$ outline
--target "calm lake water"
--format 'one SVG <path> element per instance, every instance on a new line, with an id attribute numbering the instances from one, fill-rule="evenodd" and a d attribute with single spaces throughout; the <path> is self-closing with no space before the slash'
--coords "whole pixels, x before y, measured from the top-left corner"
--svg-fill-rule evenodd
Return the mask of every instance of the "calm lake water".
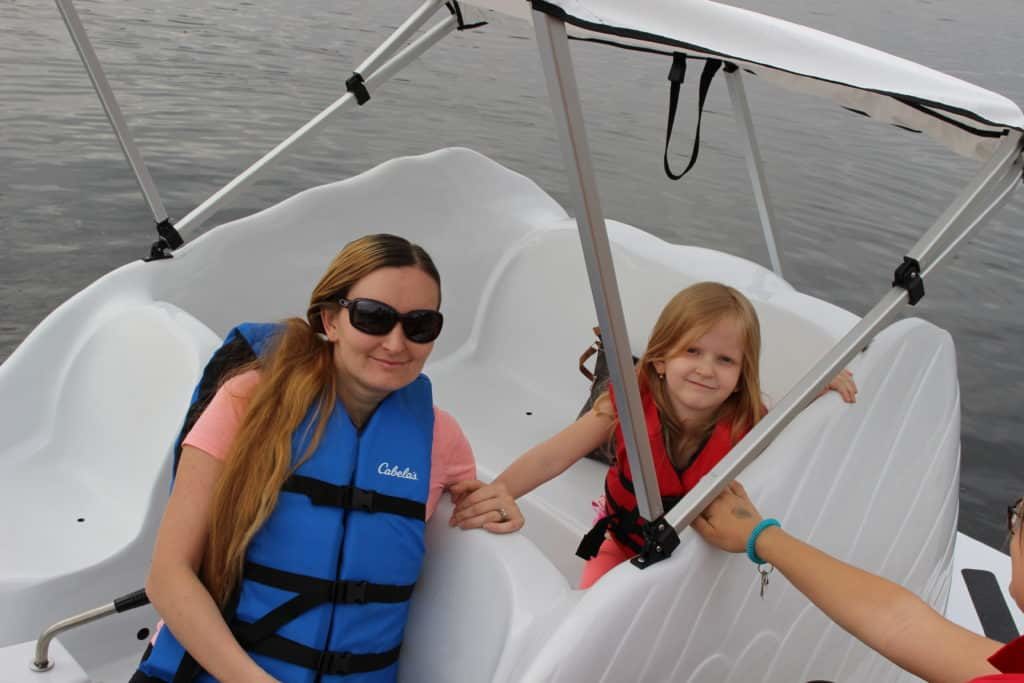
<path id="1" fill-rule="evenodd" d="M 181 217 L 343 92 L 345 77 L 419 2 L 392 0 L 297 3 L 289 17 L 273 3 L 184 0 L 176 3 L 81 1 L 76 4 L 172 218 Z M 154 237 L 150 217 L 53 2 L 8 0 L 0 6 L 0 359 L 5 358 L 49 311 L 103 273 L 145 254 Z M 779 92 L 748 78 L 748 88 L 792 285 L 862 315 L 887 288 L 895 264 L 976 170 L 976 165 L 906 131 L 865 121 L 831 104 Z M 530 25 L 493 15 L 490 27 L 453 36 L 375 94 L 372 104 L 345 115 L 313 144 L 307 144 L 208 225 L 264 208 L 305 188 L 357 174 L 388 159 L 454 145 L 469 146 L 534 179 L 565 206 L 570 204 Z M 573 47 L 606 213 L 669 240 L 718 249 L 768 264 L 724 85 L 717 81 L 707 103 L 700 163 L 682 183 L 669 182 L 660 171 L 667 98 L 667 60 L 579 43 Z M 1024 492 L 1024 433 L 1018 415 L 1024 376 L 1019 360 L 1024 334 L 1024 253 L 1019 242 L 1024 224 L 1024 193 L 1019 193 L 956 258 L 928 280 L 928 295 L 913 312 L 950 331 L 957 344 L 963 409 L 962 529 L 994 546 L 1003 541 L 1004 506 Z M 1020 0 L 926 0 L 842 2 L 835 0 L 744 0 L 733 4 L 797 21 L 925 64 L 1024 102 L 1024 3 Z M 684 90 L 675 148 L 680 156 L 688 152 L 694 95 Z"/>

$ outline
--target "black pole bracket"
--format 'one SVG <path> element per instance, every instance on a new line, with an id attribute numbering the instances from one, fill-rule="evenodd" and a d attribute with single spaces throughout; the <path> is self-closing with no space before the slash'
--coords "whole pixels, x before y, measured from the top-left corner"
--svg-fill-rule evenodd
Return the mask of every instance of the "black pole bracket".
<path id="1" fill-rule="evenodd" d="M 485 21 L 480 21 L 469 24 L 465 23 L 462 13 L 461 8 L 456 0 L 453 0 L 445 3 L 451 14 L 456 17 L 457 23 L 457 30 L 461 31 L 468 30 L 484 26 L 489 23 Z"/>
<path id="2" fill-rule="evenodd" d="M 631 560 L 632 564 L 642 569 L 668 558 L 680 543 L 679 536 L 674 527 L 665 520 L 665 516 L 663 515 L 653 521 L 642 526 L 642 533 L 645 540 L 642 551 Z"/>
<path id="3" fill-rule="evenodd" d="M 909 297 L 909 304 L 914 305 L 925 295 L 924 284 L 919 263 L 916 259 L 904 255 L 902 264 L 894 271 L 894 279 L 892 283 L 892 287 L 901 287 L 907 290 Z"/>
<path id="4" fill-rule="evenodd" d="M 151 245 L 150 255 L 143 260 L 147 262 L 165 259 L 172 257 L 172 251 L 182 246 L 184 241 L 180 234 L 173 225 L 169 218 L 165 218 L 155 226 L 160 238 Z"/>
<path id="5" fill-rule="evenodd" d="M 357 72 L 353 72 L 352 76 L 345 80 L 346 90 L 354 95 L 359 106 L 363 105 L 370 100 L 370 95 L 365 85 L 364 77 Z"/>

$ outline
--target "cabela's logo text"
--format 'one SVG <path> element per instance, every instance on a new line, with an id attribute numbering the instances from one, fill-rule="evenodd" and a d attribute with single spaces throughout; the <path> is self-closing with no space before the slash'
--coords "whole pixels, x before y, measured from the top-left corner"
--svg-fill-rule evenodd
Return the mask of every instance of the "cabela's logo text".
<path id="1" fill-rule="evenodd" d="M 412 480 L 418 480 L 417 473 L 408 467 L 402 468 L 400 469 L 397 465 L 392 466 L 386 461 L 379 464 L 377 471 L 381 475 Z"/>

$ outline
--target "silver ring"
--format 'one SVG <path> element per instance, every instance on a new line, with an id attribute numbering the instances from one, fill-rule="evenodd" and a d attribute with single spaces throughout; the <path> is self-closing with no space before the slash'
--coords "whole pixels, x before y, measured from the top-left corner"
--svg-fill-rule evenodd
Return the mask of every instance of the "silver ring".
<path id="1" fill-rule="evenodd" d="M 500 508 L 497 510 L 500 516 L 500 522 L 504 523 L 508 521 L 509 517 L 504 508 Z"/>

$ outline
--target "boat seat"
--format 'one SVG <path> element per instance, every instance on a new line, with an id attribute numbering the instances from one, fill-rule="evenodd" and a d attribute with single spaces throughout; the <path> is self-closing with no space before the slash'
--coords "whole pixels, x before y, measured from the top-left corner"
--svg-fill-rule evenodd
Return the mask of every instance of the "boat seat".
<path id="1" fill-rule="evenodd" d="M 589 394 L 589 383 L 578 371 L 579 354 L 592 342 L 596 318 L 575 223 L 569 220 L 538 228 L 502 265 L 484 291 L 472 342 L 464 350 L 430 368 L 437 402 L 456 416 L 474 448 L 481 480 L 491 480 L 520 454 L 572 422 Z M 820 320 L 836 319 L 836 308 L 798 293 L 776 276 L 745 261 L 739 269 L 733 256 L 693 247 L 659 245 L 657 256 L 630 250 L 613 241 L 615 262 L 633 355 L 640 355 L 662 306 L 679 290 L 701 280 L 720 280 L 747 293 L 758 312 L 762 328 L 762 386 L 769 400 L 778 400 L 845 331 L 842 325 L 852 326 L 857 319 L 849 314 L 842 315 L 843 324 L 827 327 Z M 594 499 L 602 494 L 605 465 L 585 459 L 522 499 L 527 524 L 525 532 L 574 584 L 583 565 L 574 555 L 576 544 L 591 525 L 594 513 L 584 490 Z M 684 274 L 674 270 L 668 263 L 681 259 L 694 266 Z M 542 513 L 545 525 L 530 525 L 531 514 Z M 611 236 L 627 227 L 610 223 Z"/>
<path id="2" fill-rule="evenodd" d="M 157 520 L 166 497 L 167 468 L 171 446 L 178 432 L 195 382 L 219 339 L 207 327 L 182 310 L 165 302 L 133 302 L 107 306 L 81 325 L 77 337 L 63 339 L 68 356 L 51 369 L 58 377 L 39 410 L 50 412 L 30 438 L 4 447 L 5 457 L 0 464 L 0 517 L 8 521 L 0 527 L 0 543 L 5 559 L 0 580 L 0 603 L 17 610 L 18 594 L 40 584 L 101 567 L 141 543 L 149 547 L 153 534 L 143 532 Z M 35 517 L 18 524 L 28 509 Z M 127 584 L 123 592 L 139 587 Z"/>

